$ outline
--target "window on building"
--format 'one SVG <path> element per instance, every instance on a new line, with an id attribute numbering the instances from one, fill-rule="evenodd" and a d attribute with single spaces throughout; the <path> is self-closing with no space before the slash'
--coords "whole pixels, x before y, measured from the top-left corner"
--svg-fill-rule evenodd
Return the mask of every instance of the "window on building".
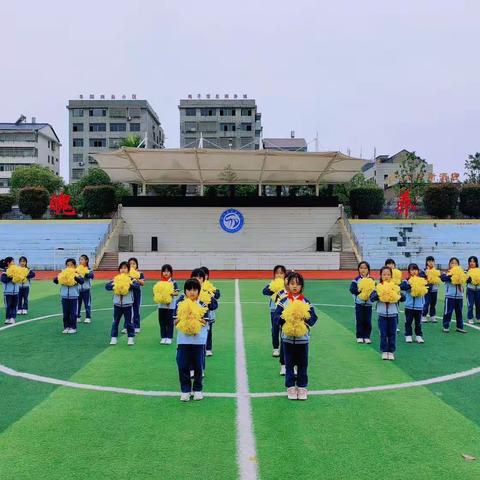
<path id="1" fill-rule="evenodd" d="M 84 110 L 82 109 L 81 109 L 76 108 L 72 109 L 72 116 L 75 117 L 83 117 L 84 115 Z"/>
<path id="2" fill-rule="evenodd" d="M 74 138 L 73 141 L 72 146 L 75 147 L 82 147 L 84 146 L 84 142 L 83 138 Z"/>
<path id="3" fill-rule="evenodd" d="M 133 107 L 131 108 L 129 108 L 129 116 L 133 118 L 136 118 L 141 117 L 142 113 L 142 109 L 141 108 Z"/>
<path id="4" fill-rule="evenodd" d="M 4 133 L 0 133 L 0 142 L 33 142 L 37 141 L 37 138 L 35 133 L 18 133 L 2 132 Z"/>
<path id="5" fill-rule="evenodd" d="M 186 108 L 185 111 L 186 116 L 196 116 L 196 108 Z"/>
<path id="6" fill-rule="evenodd" d="M 84 127 L 83 123 L 73 123 L 72 130 L 74 132 L 82 132 L 84 131 Z"/>
<path id="7" fill-rule="evenodd" d="M 75 168 L 73 169 L 72 170 L 72 178 L 75 179 L 79 179 L 83 177 L 84 173 L 84 169 L 79 169 Z"/>
<path id="8" fill-rule="evenodd" d="M 89 116 L 92 117 L 105 117 L 107 114 L 107 109 L 97 108 L 92 108 L 94 109 L 89 109 Z"/>
<path id="9" fill-rule="evenodd" d="M 110 131 L 121 132 L 125 132 L 126 130 L 126 123 L 110 123 Z"/>
<path id="10" fill-rule="evenodd" d="M 99 148 L 106 147 L 106 139 L 104 138 L 91 138 L 89 141 L 89 146 L 92 147 Z"/>
<path id="11" fill-rule="evenodd" d="M 74 153 L 73 156 L 73 161 L 75 162 L 79 162 L 83 161 L 83 154 L 81 153 Z"/>
<path id="12" fill-rule="evenodd" d="M 236 125 L 233 123 L 222 123 L 224 124 L 220 124 L 220 130 L 225 132 L 230 131 L 236 131 Z"/>
<path id="13" fill-rule="evenodd" d="M 127 116 L 127 109 L 125 108 L 110 108 L 109 113 L 110 117 L 121 118 L 126 118 Z"/>
<path id="14" fill-rule="evenodd" d="M 183 148 L 195 148 L 198 144 L 198 140 L 194 137 L 187 137 L 186 136 L 185 141 Z"/>
<path id="15" fill-rule="evenodd" d="M 89 127 L 89 131 L 92 132 L 105 132 L 106 130 L 106 124 L 104 123 L 90 123 Z"/>
<path id="16" fill-rule="evenodd" d="M 139 132 L 140 130 L 140 123 L 130 123 L 130 131 L 133 132 Z"/>
<path id="17" fill-rule="evenodd" d="M 52 148 L 51 147 L 51 143 L 49 139 L 48 141 L 48 149 Z"/>
<path id="18" fill-rule="evenodd" d="M 242 108 L 241 111 L 241 116 L 251 116 L 252 114 L 252 109 Z"/>
<path id="19" fill-rule="evenodd" d="M 252 131 L 252 124 L 250 123 L 242 123 L 240 127 L 240 130 L 245 131 Z"/>
<path id="20" fill-rule="evenodd" d="M 120 138 L 109 138 L 109 148 L 115 148 L 115 149 L 120 147 L 120 143 L 122 139 Z"/>
<path id="21" fill-rule="evenodd" d="M 201 116 L 215 116 L 216 114 L 216 109 L 214 108 L 202 108 L 201 111 Z"/>

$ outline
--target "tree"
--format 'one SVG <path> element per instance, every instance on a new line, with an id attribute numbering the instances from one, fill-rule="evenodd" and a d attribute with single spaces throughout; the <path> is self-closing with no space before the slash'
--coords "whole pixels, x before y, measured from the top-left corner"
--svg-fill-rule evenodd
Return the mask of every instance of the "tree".
<path id="1" fill-rule="evenodd" d="M 94 186 L 88 186 L 84 188 L 82 195 L 84 202 L 84 211 L 91 215 L 103 218 L 108 216 L 111 212 L 115 210 L 116 204 L 116 196 L 115 187 L 112 185 L 96 185 Z"/>
<path id="2" fill-rule="evenodd" d="M 466 178 L 465 183 L 480 183 L 480 153 L 478 152 L 473 155 L 468 155 L 468 159 L 466 160 L 464 165 Z"/>
<path id="3" fill-rule="evenodd" d="M 123 147 L 138 148 L 142 141 L 141 137 L 137 135 L 131 134 L 125 138 L 122 139 L 120 143 L 120 147 Z M 145 148 L 145 146 L 142 147 Z"/>
<path id="4" fill-rule="evenodd" d="M 49 205 L 49 193 L 45 187 L 25 187 L 20 190 L 18 197 L 19 207 L 22 213 L 29 215 L 34 219 L 41 219 Z"/>
<path id="5" fill-rule="evenodd" d="M 350 207 L 350 193 L 352 189 L 357 188 L 365 187 L 374 188 L 378 188 L 375 182 L 371 179 L 365 179 L 364 173 L 358 173 L 352 177 L 350 181 L 342 184 L 338 184 L 334 186 L 333 191 L 333 195 L 337 197 L 340 203 L 346 207 Z"/>
<path id="6" fill-rule="evenodd" d="M 444 183 L 442 184 L 430 184 L 425 190 L 423 200 L 424 207 L 428 214 L 440 218 L 453 217 L 455 213 L 458 201 L 459 191 L 457 185 L 450 183 Z"/>
<path id="7" fill-rule="evenodd" d="M 377 215 L 382 212 L 384 204 L 384 191 L 377 186 L 373 187 L 367 186 L 369 187 L 359 187 L 353 188 L 350 192 L 350 196 L 349 201 L 353 216 L 357 216 L 360 218 L 367 218 L 371 215 Z"/>
<path id="8" fill-rule="evenodd" d="M 401 160 L 399 169 L 396 173 L 398 181 L 396 188 L 399 193 L 409 189 L 413 205 L 418 205 L 419 198 L 421 197 L 427 185 L 426 165 L 426 161 L 418 156 L 417 156 L 415 152 L 408 152 L 405 157 Z"/>
<path id="9" fill-rule="evenodd" d="M 464 215 L 474 218 L 480 218 L 480 184 L 464 184 L 461 188 L 460 192 L 460 196 L 459 209 Z"/>
<path id="10" fill-rule="evenodd" d="M 12 209 L 12 207 L 14 203 L 14 197 L 11 195 L 0 195 L 0 217 L 7 213 L 9 213 Z"/>
<path id="11" fill-rule="evenodd" d="M 60 190 L 64 184 L 63 180 L 54 173 L 48 168 L 37 164 L 33 164 L 29 166 L 16 168 L 12 173 L 11 184 L 12 193 L 17 196 L 20 190 L 25 187 L 44 187 L 50 195 Z"/>

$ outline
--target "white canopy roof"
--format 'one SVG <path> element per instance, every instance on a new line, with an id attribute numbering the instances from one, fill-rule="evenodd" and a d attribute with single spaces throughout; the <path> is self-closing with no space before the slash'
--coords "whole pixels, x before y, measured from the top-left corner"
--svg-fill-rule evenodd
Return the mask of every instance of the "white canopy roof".
<path id="1" fill-rule="evenodd" d="M 321 183 L 341 183 L 349 181 L 355 174 L 361 172 L 361 168 L 368 161 L 344 155 L 340 152 L 292 152 L 265 150 L 178 149 L 160 149 L 122 148 L 116 151 L 104 153 L 92 153 L 93 157 L 114 182 L 149 184 L 194 184 L 207 185 L 230 184 L 300 185 L 317 185 Z"/>

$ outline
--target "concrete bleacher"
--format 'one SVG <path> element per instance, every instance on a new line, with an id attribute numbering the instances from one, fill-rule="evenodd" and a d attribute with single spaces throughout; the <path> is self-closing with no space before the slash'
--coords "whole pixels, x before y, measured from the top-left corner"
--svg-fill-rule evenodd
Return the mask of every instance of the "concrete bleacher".
<path id="1" fill-rule="evenodd" d="M 350 220 L 352 230 L 361 249 L 362 258 L 368 261 L 373 269 L 380 268 L 384 263 L 385 259 L 390 257 L 395 259 L 399 268 L 404 268 L 413 261 L 423 267 L 426 256 L 433 255 L 440 268 L 447 268 L 449 259 L 454 256 L 459 258 L 462 265 L 466 265 L 469 255 L 480 255 L 480 221 L 456 220 L 434 220 L 428 221 L 418 220 L 402 221 Z"/>
<path id="2" fill-rule="evenodd" d="M 59 220 L 33 221 L 10 221 L 0 221 L 0 257 L 13 256 L 17 262 L 19 256 L 23 255 L 27 257 L 31 268 L 39 270 L 57 270 L 63 267 L 66 258 L 71 257 L 78 258 L 82 254 L 88 255 L 93 265 L 98 248 L 102 243 L 109 230 L 110 220 Z"/>

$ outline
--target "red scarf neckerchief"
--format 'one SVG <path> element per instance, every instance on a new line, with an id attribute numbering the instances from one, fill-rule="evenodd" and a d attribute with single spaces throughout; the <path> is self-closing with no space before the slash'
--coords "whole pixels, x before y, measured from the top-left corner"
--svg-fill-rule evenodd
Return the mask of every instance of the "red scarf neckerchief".
<path id="1" fill-rule="evenodd" d="M 289 301 L 291 301 L 298 300 L 303 301 L 305 297 L 304 296 L 303 294 L 300 294 L 296 297 L 292 296 L 294 295 L 290 293 L 288 293 L 288 297 L 287 297 Z"/>

